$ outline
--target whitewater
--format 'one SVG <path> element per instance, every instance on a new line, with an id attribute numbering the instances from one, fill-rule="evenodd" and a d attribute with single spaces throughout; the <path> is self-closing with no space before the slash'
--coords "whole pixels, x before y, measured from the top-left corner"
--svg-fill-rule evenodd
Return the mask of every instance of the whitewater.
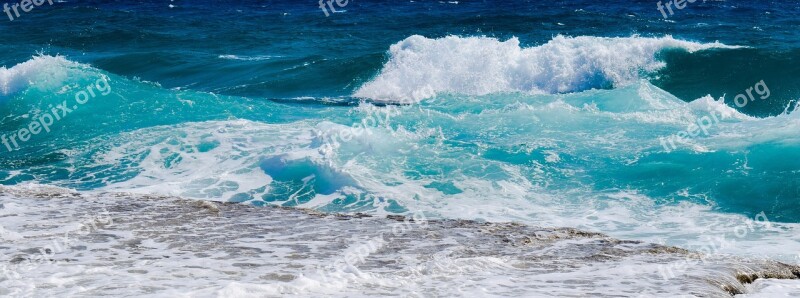
<path id="1" fill-rule="evenodd" d="M 792 266 L 800 264 L 798 235 L 800 179 L 800 120 L 797 102 L 782 102 L 784 113 L 763 117 L 750 116 L 731 107 L 732 96 L 704 96 L 686 102 L 650 82 L 670 66 L 662 60 L 664 54 L 699 55 L 746 50 L 744 46 L 686 41 L 670 37 L 632 37 L 556 36 L 541 45 L 523 46 L 519 39 L 447 36 L 433 39 L 414 34 L 390 46 L 382 69 L 347 96 L 304 100 L 251 98 L 177 88 L 115 74 L 62 56 L 41 55 L 0 71 L 0 101 L 4 105 L 0 134 L 14 132 L 101 76 L 112 86 L 112 93 L 77 110 L 45 136 L 30 139 L 25 149 L 0 157 L 1 237 L 16 247 L 41 247 L 52 236 L 71 230 L 69 218 L 106 208 L 116 224 L 82 238 L 88 245 L 58 257 L 66 261 L 41 265 L 17 279 L 0 279 L 0 286 L 19 289 L 18 295 L 107 295 L 212 297 L 311 296 L 349 293 L 356 296 L 435 293 L 439 295 L 585 295 L 664 295 L 676 293 L 722 297 L 765 289 L 791 292 L 798 284 L 780 280 L 743 281 L 750 277 L 797 278 Z M 434 220 L 430 228 L 408 231 L 360 265 L 335 272 L 331 283 L 316 270 L 349 246 L 329 235 L 366 242 L 397 216 L 417 213 Z M 713 111 L 722 121 L 672 152 L 664 152 L 659 139 L 681 131 Z M 703 258 L 665 280 L 662 272 L 689 258 Z M 219 55 L 220 60 L 261 62 L 273 59 Z M 182 228 L 185 233 L 140 232 L 166 226 Z M 367 219 L 336 220 L 337 213 L 369 215 Z M 369 126 L 362 120 L 373 115 L 392 115 Z M 2 247 L 5 256 L 18 253 Z M 299 269 L 289 260 L 303 260 Z"/>

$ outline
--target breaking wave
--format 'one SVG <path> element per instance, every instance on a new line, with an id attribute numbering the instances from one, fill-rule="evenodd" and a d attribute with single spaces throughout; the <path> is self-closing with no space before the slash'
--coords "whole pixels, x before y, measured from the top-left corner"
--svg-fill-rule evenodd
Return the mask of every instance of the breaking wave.
<path id="1" fill-rule="evenodd" d="M 505 92 L 544 93 L 567 93 L 595 89 L 616 87 L 634 82 L 644 75 L 655 72 L 666 65 L 656 57 L 663 50 L 674 49 L 691 52 L 717 48 L 738 48 L 718 43 L 699 43 L 679 40 L 669 36 L 658 38 L 631 37 L 621 38 L 610 38 L 586 36 L 574 37 L 556 36 L 546 44 L 527 48 L 522 46 L 517 38 L 502 41 L 486 37 L 463 37 L 451 36 L 435 39 L 414 35 L 391 46 L 389 52 L 390 58 L 377 77 L 356 90 L 355 96 L 382 102 L 417 102 L 440 93 L 449 93 L 469 95 L 482 95 Z"/>

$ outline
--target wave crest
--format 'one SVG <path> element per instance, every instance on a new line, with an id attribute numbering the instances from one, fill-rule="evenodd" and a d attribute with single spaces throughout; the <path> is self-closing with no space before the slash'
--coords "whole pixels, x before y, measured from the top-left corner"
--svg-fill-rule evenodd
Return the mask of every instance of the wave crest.
<path id="1" fill-rule="evenodd" d="M 645 38 L 636 36 L 623 38 L 608 38 L 587 36 L 577 37 L 557 36 L 544 45 L 527 48 L 521 47 L 518 38 L 512 38 L 506 41 L 483 37 L 464 37 L 450 36 L 438 39 L 430 39 L 415 34 L 389 47 L 390 60 L 386 63 L 378 76 L 358 89 L 353 96 L 384 102 L 413 102 L 432 97 L 439 93 L 454 93 L 472 95 L 483 95 L 500 92 L 555 93 L 577 92 L 595 88 L 604 88 L 631 83 L 641 78 L 642 74 L 651 73 L 663 67 L 664 63 L 658 60 L 656 56 L 660 51 L 667 49 L 680 49 L 691 52 L 713 48 L 737 48 L 719 43 L 700 43 L 678 40 L 668 36 L 657 38 Z"/>
<path id="2" fill-rule="evenodd" d="M 12 95 L 31 86 L 38 86 L 44 88 L 57 87 L 68 78 L 67 68 L 77 66 L 80 64 L 68 60 L 61 56 L 49 56 L 43 55 L 33 57 L 27 61 L 16 65 L 10 68 L 0 67 L 0 96 L 7 96 Z"/>

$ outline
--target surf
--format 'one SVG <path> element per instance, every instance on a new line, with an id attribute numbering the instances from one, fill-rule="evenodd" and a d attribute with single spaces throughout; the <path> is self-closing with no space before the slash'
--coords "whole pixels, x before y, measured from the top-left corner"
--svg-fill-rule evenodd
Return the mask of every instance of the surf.
<path id="1" fill-rule="evenodd" d="M 0 157 L 0 183 L 10 185 L 41 183 L 84 191 L 104 191 L 168 195 L 195 199 L 231 201 L 259 206 L 276 205 L 309 208 L 329 212 L 368 212 L 374 214 L 401 214 L 420 210 L 442 218 L 458 218 L 578 227 L 622 237 L 686 246 L 699 245 L 709 220 L 719 227 L 712 231 L 725 234 L 737 220 L 765 211 L 771 220 L 793 230 L 798 219 L 796 162 L 798 115 L 793 106 L 776 116 L 752 117 L 711 96 L 686 101 L 649 82 L 648 76 L 666 67 L 660 59 L 666 49 L 692 53 L 736 50 L 720 44 L 700 44 L 665 38 L 652 39 L 578 38 L 557 37 L 551 46 L 524 48 L 516 41 L 500 41 L 482 37 L 429 39 L 417 36 L 391 46 L 399 55 L 391 56 L 373 80 L 368 80 L 352 95 L 360 97 L 384 83 L 406 91 L 352 105 L 306 105 L 304 100 L 288 98 L 280 101 L 226 95 L 188 89 L 164 88 L 159 84 L 122 76 L 60 57 L 37 57 L 6 70 L 7 95 L 0 109 L 9 116 L 0 123 L 3 132 L 17 131 L 46 104 L 61 103 L 75 89 L 106 75 L 114 92 L 81 108 L 81 116 L 67 118 L 45 138 L 30 141 L 23 149 Z M 727 108 L 709 134 L 673 152 L 664 152 L 657 138 L 676 133 L 708 113 Z M 724 253 L 741 253 L 747 248 L 765 249 L 764 254 L 784 261 L 794 256 L 760 246 L 759 241 L 777 241 L 786 247 L 793 245 L 767 231 L 750 234 L 748 242 Z M 570 72 L 553 66 L 546 75 L 522 66 L 522 58 L 555 59 L 554 66 L 598 60 L 583 72 Z M 477 53 L 490 54 L 497 60 L 444 77 L 439 68 L 449 64 L 469 65 Z M 554 75 L 566 81 L 565 89 L 549 89 L 536 86 L 559 86 L 546 79 L 526 85 L 505 79 L 521 72 L 530 77 Z M 369 132 L 342 139 L 341 135 L 373 115 L 387 115 L 390 108 L 392 116 L 366 128 Z M 420 58 L 429 67 L 415 72 L 406 63 L 412 57 L 441 58 L 446 48 L 454 58 L 438 64 Z M 602 62 L 609 52 L 597 54 L 589 49 L 615 50 L 622 43 L 631 48 L 620 52 L 640 57 Z M 48 69 L 57 79 L 31 79 L 29 69 Z M 427 77 L 425 84 L 390 79 L 400 75 Z M 399 103 L 404 99 L 420 100 L 412 105 L 386 106 L 378 103 Z M 757 189 L 742 189 L 751 178 L 762 182 Z M 669 215 L 677 212 L 686 215 L 678 225 Z M 493 76 L 498 79 L 474 86 L 470 84 Z"/>
<path id="2" fill-rule="evenodd" d="M 665 63 L 659 60 L 657 55 L 666 49 L 679 49 L 690 53 L 711 49 L 734 49 L 740 47 L 714 43 L 700 43 L 678 40 L 668 36 L 657 38 L 634 37 L 620 38 L 608 38 L 587 36 L 569 37 L 559 35 L 541 46 L 521 47 L 519 39 L 514 38 L 504 41 L 486 37 L 465 37 L 451 36 L 435 39 L 416 35 L 392 45 L 389 50 L 389 59 L 376 77 L 356 90 L 353 95 L 382 102 L 401 101 L 416 102 L 443 93 L 470 95 L 483 95 L 505 92 L 523 92 L 531 94 L 552 94 L 578 92 L 593 89 L 607 89 L 627 85 L 664 67 Z"/>

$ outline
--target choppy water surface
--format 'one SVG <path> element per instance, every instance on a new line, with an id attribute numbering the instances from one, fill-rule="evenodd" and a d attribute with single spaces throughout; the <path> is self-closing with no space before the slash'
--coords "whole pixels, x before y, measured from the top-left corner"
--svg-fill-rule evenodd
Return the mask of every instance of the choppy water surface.
<path id="1" fill-rule="evenodd" d="M 46 4 L 0 25 L 13 36 L 0 41 L 0 172 L 4 264 L 12 264 L 88 212 L 109 203 L 111 214 L 131 221 L 84 237 L 68 251 L 51 257 L 65 261 L 26 273 L 23 279 L 0 279 L 26 295 L 197 295 L 201 296 L 350 294 L 489 295 L 622 295 L 657 294 L 710 296 L 797 290 L 792 282 L 735 280 L 756 271 L 762 277 L 793 277 L 779 266 L 799 264 L 797 231 L 800 218 L 800 139 L 797 13 L 800 8 L 795 2 L 696 2 L 664 19 L 654 3 L 446 1 L 358 1 L 327 17 L 316 3 L 246 1 L 234 4 L 201 1 L 128 3 L 84 1 Z M 373 258 L 323 281 L 309 273 L 360 241 L 391 230 L 389 216 L 424 214 L 433 225 L 374 250 Z M 715 261 L 694 263 L 690 274 L 664 279 L 658 271 L 698 252 Z M 330 214 L 361 212 L 370 218 L 340 221 L 283 209 L 259 208 L 270 204 Z M 177 198 L 231 203 L 205 218 L 193 204 Z M 212 239 L 222 239 L 253 250 L 228 248 Z"/>

